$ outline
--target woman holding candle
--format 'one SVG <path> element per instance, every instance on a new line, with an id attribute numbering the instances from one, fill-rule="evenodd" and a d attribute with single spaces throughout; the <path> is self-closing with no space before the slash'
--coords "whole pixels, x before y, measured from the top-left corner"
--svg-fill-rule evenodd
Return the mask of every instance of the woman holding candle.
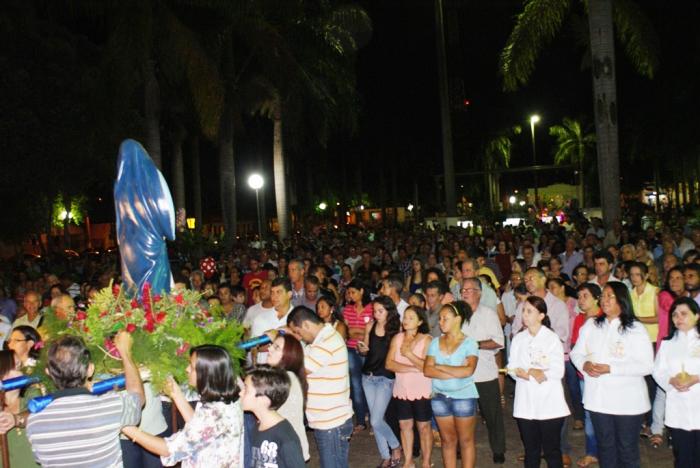
<path id="1" fill-rule="evenodd" d="M 692 298 L 680 297 L 674 301 L 670 311 L 672 321 L 669 334 L 662 342 L 657 355 L 653 372 L 654 379 L 666 392 L 665 426 L 670 427 L 676 467 L 700 467 L 700 384 L 700 335 L 699 306 Z"/>
<path id="2" fill-rule="evenodd" d="M 653 353 L 646 330 L 634 315 L 628 287 L 618 281 L 609 281 L 603 289 L 600 302 L 603 315 L 587 321 L 581 329 L 577 342 L 570 355 L 573 363 L 584 375 L 584 408 L 590 411 L 598 446 L 598 459 L 602 467 L 612 467 L 624 465 L 640 466 L 639 431 L 644 415 L 651 407 L 644 377 L 650 374 L 653 368 Z"/>
<path id="3" fill-rule="evenodd" d="M 550 329 L 546 303 L 539 296 L 529 296 L 522 309 L 522 317 L 526 330 L 513 338 L 508 366 L 509 372 L 516 381 L 513 415 L 517 422 L 525 450 L 525 467 L 539 467 L 541 454 L 550 468 L 562 466 L 561 439 L 560 435 L 564 420 L 570 413 L 564 394 L 562 379 L 564 375 L 564 348 L 557 334 Z"/>

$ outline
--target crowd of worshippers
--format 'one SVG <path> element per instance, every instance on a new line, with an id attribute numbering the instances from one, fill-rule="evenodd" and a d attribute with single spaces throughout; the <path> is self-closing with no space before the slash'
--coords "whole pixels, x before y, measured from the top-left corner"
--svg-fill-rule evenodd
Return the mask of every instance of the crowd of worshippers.
<path id="1" fill-rule="evenodd" d="M 445 467 L 476 467 L 475 428 L 478 420 L 485 422 L 493 463 L 506 463 L 505 413 L 513 414 L 522 440 L 508 442 L 513 457 L 534 468 L 543 457 L 549 466 L 640 466 L 640 443 L 657 447 L 672 446 L 676 467 L 700 465 L 700 230 L 683 224 L 643 229 L 617 223 L 608 232 L 595 223 L 582 230 L 540 225 L 529 228 L 493 227 L 478 234 L 468 230 L 360 230 L 299 235 L 280 245 L 237 245 L 214 260 L 215 268 L 199 269 L 199 258 L 174 270 L 175 287 L 201 291 L 203 305 L 222 308 L 226 317 L 244 323 L 248 338 L 268 334 L 271 343 L 251 350 L 244 366 L 234 366 L 226 350 L 209 344 L 191 350 L 186 382 L 169 381 L 162 395 L 141 378 L 131 351 L 131 335 L 121 332 L 114 342 L 123 358 L 126 390 L 95 397 L 87 390 L 95 369 L 89 352 L 80 340 L 67 334 L 46 344 L 42 340 L 42 318 L 48 313 L 64 319 L 88 304 L 96 292 L 119 278 L 114 256 L 88 257 L 78 263 L 47 265 L 29 255 L 17 263 L 4 264 L 0 319 L 5 351 L 0 352 L 0 378 L 13 378 L 41 357 L 58 392 L 44 411 L 30 415 L 24 410 L 28 395 L 8 391 L 0 418 L 0 430 L 7 433 L 13 466 L 189 466 L 302 467 L 310 460 L 309 439 L 313 441 L 321 467 L 347 467 L 353 435 L 372 429 L 380 467 L 431 467 L 437 449 Z M 571 430 L 585 433 L 585 452 L 574 454 L 567 440 Z M 179 414 L 179 423 L 171 417 L 173 405 Z"/>

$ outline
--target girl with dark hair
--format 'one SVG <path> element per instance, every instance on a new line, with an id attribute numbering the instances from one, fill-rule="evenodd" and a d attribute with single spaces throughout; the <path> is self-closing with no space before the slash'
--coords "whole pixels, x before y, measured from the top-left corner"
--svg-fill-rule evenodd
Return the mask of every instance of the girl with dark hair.
<path id="1" fill-rule="evenodd" d="M 640 465 L 639 443 L 639 432 L 645 414 L 651 407 L 645 377 L 651 373 L 653 366 L 653 352 L 646 329 L 635 318 L 628 289 L 622 282 L 609 281 L 602 290 L 601 300 L 602 316 L 586 322 L 581 329 L 577 342 L 570 356 L 575 366 L 583 372 L 585 382 L 583 399 L 585 408 L 590 412 L 597 440 L 599 461 L 601 466 Z"/>
<path id="2" fill-rule="evenodd" d="M 475 430 L 478 393 L 472 376 L 478 361 L 478 343 L 463 333 L 462 326 L 471 319 L 472 311 L 469 305 L 462 300 L 441 307 L 439 314 L 439 325 L 443 335 L 432 340 L 427 353 L 424 366 L 424 375 L 432 379 L 432 393 L 431 407 L 440 431 L 444 467 L 455 468 L 457 463 L 457 443 L 460 447 L 463 467 L 475 467 L 476 455 L 474 434 Z"/>
<path id="3" fill-rule="evenodd" d="M 355 279 L 348 284 L 347 291 L 349 302 L 342 311 L 343 318 L 348 330 L 348 337 L 347 342 L 349 367 L 351 386 L 351 396 L 355 418 L 355 424 L 354 433 L 367 429 L 365 420 L 368 410 L 362 384 L 362 368 L 364 364 L 364 357 L 358 352 L 357 343 L 364 339 L 367 324 L 372 320 L 373 310 L 368 288 L 359 280 Z"/>
<path id="4" fill-rule="evenodd" d="M 425 297 L 422 293 L 416 292 L 418 293 L 414 293 L 409 296 L 408 301 L 409 305 L 417 307 L 424 310 L 426 306 L 426 301 Z"/>
<path id="5" fill-rule="evenodd" d="M 308 388 L 304 363 L 304 353 L 300 342 L 290 334 L 284 334 L 276 337 L 269 347 L 267 358 L 267 364 L 273 367 L 277 367 L 286 371 L 290 379 L 290 386 L 288 398 L 277 411 L 283 417 L 292 425 L 301 443 L 304 461 L 308 461 L 310 457 L 308 440 L 304 426 L 304 414 L 305 398 Z"/>
<path id="6" fill-rule="evenodd" d="M 395 435 L 385 420 L 385 414 L 391 398 L 395 375 L 384 366 L 391 339 L 400 331 L 400 321 L 398 312 L 394 303 L 388 296 L 379 296 L 373 301 L 374 321 L 367 323 L 364 341 L 358 342 L 358 350 L 366 356 L 362 371 L 362 385 L 366 397 L 370 415 L 370 421 L 382 460 L 380 467 L 395 467 L 400 464 L 401 456 L 401 446 Z"/>
<path id="7" fill-rule="evenodd" d="M 43 343 L 39 334 L 33 327 L 26 325 L 21 325 L 14 328 L 7 343 L 7 347 L 15 353 L 19 362 L 21 367 L 29 370 L 34 368 L 39 357 L 41 348 L 43 347 Z"/>
<path id="8" fill-rule="evenodd" d="M 423 286 L 421 288 L 422 291 L 426 291 L 427 286 L 430 282 L 435 281 L 439 281 L 447 287 L 449 283 L 446 276 L 444 272 L 443 272 L 437 268 L 430 268 L 425 271 L 424 279 L 425 278 Z M 443 305 L 454 301 L 454 297 L 452 293 L 448 290 L 444 295 L 442 301 Z"/>
<path id="9" fill-rule="evenodd" d="M 539 467 L 541 453 L 548 467 L 562 467 L 561 432 L 565 419 L 570 413 L 564 394 L 562 379 L 564 375 L 564 348 L 557 334 L 551 330 L 545 301 L 538 296 L 528 296 L 522 310 L 522 319 L 527 331 L 516 334 L 512 341 L 508 365 L 509 373 L 516 381 L 513 415 L 517 423 L 525 450 L 525 467 Z"/>
<path id="10" fill-rule="evenodd" d="M 423 374 L 423 370 L 426 351 L 431 341 L 430 331 L 425 310 L 415 306 L 409 306 L 404 312 L 402 323 L 404 331 L 393 338 L 387 355 L 385 365 L 388 370 L 395 373 L 395 380 L 392 394 L 399 421 L 401 436 L 401 443 L 405 457 L 404 466 L 413 466 L 414 426 L 414 420 L 419 432 L 423 468 L 429 468 L 433 441 L 431 426 L 432 413 L 430 400 L 431 392 L 431 380 Z"/>
<path id="11" fill-rule="evenodd" d="M 418 259 L 414 258 L 411 263 L 411 268 L 410 275 L 406 279 L 406 284 L 404 289 L 410 293 L 414 293 L 420 291 L 424 282 L 424 275 L 423 266 L 422 262 Z"/>
<path id="12" fill-rule="evenodd" d="M 10 466 L 19 467 L 37 467 L 39 466 L 35 461 L 31 446 L 25 432 L 15 427 L 10 430 L 7 434 L 10 458 Z M 0 380 L 3 380 L 23 376 L 17 369 L 20 363 L 15 354 L 10 350 L 2 350 L 0 353 Z M 10 413 L 17 419 L 18 415 L 24 410 L 20 390 L 14 390 L 5 393 L 4 407 L 0 409 Z"/>
<path id="13" fill-rule="evenodd" d="M 122 432 L 135 443 L 160 456 L 164 466 L 173 466 L 179 463 L 184 468 L 223 466 L 243 466 L 243 413 L 238 399 L 239 391 L 230 355 L 224 348 L 212 345 L 203 345 L 190 349 L 190 361 L 187 370 L 189 385 L 195 388 L 200 396 L 200 400 L 195 409 L 191 407 L 177 383 L 171 377 L 166 390 L 186 422 L 183 429 L 167 438 L 161 438 L 144 432 L 133 426 L 123 428 Z"/>
<path id="14" fill-rule="evenodd" d="M 347 340 L 348 334 L 347 327 L 343 321 L 338 318 L 335 297 L 322 295 L 318 300 L 316 304 L 316 313 L 325 323 L 330 323 L 333 327 L 341 336 L 345 340 Z"/>
<path id="15" fill-rule="evenodd" d="M 700 467 L 700 317 L 700 306 L 690 297 L 678 297 L 670 308 L 671 320 L 669 335 L 661 343 L 654 366 L 653 377 L 666 393 L 665 410 L 665 425 L 670 428 L 676 467 Z"/>

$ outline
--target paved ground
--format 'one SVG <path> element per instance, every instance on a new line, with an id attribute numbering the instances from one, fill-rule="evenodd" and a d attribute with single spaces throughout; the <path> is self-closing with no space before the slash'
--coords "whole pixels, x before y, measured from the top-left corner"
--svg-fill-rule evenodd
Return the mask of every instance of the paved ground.
<path id="1" fill-rule="evenodd" d="M 508 400 L 508 407 L 505 411 L 506 419 L 506 440 L 507 446 L 506 461 L 505 465 L 496 465 L 492 463 L 491 453 L 488 444 L 487 433 L 485 425 L 479 424 L 477 428 L 477 458 L 476 467 L 500 466 L 505 467 L 517 467 L 522 466 L 522 462 L 517 461 L 518 454 L 522 452 L 522 448 L 517 427 L 512 417 L 512 400 Z M 376 467 L 380 461 L 374 438 L 367 430 L 353 437 L 350 447 L 350 468 Z M 668 468 L 673 467 L 673 460 L 672 451 L 665 446 L 656 450 L 645 440 L 640 440 L 641 467 Z M 583 431 L 576 431 L 570 430 L 569 441 L 572 447 L 571 455 L 574 462 L 584 454 L 584 446 L 585 440 Z M 320 466 L 312 433 L 308 433 L 310 439 L 311 457 L 310 467 L 315 468 Z M 433 467 L 443 467 L 440 449 L 435 447 L 432 457 Z"/>

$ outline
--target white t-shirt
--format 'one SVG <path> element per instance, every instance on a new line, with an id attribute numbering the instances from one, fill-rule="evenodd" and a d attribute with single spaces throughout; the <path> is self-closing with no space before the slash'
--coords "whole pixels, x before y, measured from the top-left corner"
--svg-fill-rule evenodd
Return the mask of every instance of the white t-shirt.
<path id="1" fill-rule="evenodd" d="M 462 330 L 465 335 L 477 341 L 493 340 L 502 346 L 504 345 L 504 336 L 497 313 L 494 309 L 487 307 L 483 305 L 479 305 L 472 315 L 470 321 L 462 326 Z M 499 370 L 495 357 L 499 349 L 479 349 L 478 363 L 473 375 L 474 382 L 485 382 L 497 379 Z"/>
<path id="2" fill-rule="evenodd" d="M 289 310 L 280 318 L 278 318 L 276 310 L 274 308 L 266 310 L 256 316 L 252 322 L 251 331 L 251 337 L 257 337 L 269 330 L 277 329 L 287 325 L 287 318 L 293 307 L 290 306 Z M 259 352 L 257 355 L 257 364 L 265 364 L 267 360 L 267 352 Z"/>
<path id="3" fill-rule="evenodd" d="M 407 302 L 402 299 L 400 299 L 399 303 L 396 305 L 397 309 L 399 315 L 401 320 L 403 319 L 403 316 L 406 309 L 409 305 Z"/>

